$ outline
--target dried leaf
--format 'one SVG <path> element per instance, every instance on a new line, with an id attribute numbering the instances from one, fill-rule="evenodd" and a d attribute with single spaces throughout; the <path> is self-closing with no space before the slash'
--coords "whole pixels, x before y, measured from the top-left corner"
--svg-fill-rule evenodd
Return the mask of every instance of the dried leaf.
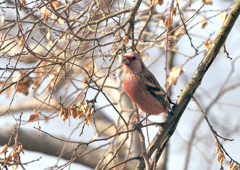
<path id="1" fill-rule="evenodd" d="M 113 43 L 112 54 L 116 54 L 115 53 L 118 49 L 118 47 L 116 43 Z"/>
<path id="2" fill-rule="evenodd" d="M 173 7 L 171 12 L 171 16 L 176 16 L 176 14 L 177 8 Z"/>
<path id="3" fill-rule="evenodd" d="M 32 113 L 29 117 L 28 122 L 32 122 L 38 120 L 39 119 L 38 114 L 39 114 L 39 110 L 35 109 L 34 108 L 34 113 Z"/>
<path id="4" fill-rule="evenodd" d="M 171 26 L 173 21 L 173 20 L 172 16 L 169 15 L 165 20 L 164 24 L 165 28 L 167 28 Z"/>
<path id="5" fill-rule="evenodd" d="M 48 43 L 47 48 L 50 49 L 51 48 L 53 44 L 53 40 L 51 38 Z M 54 75 L 54 77 L 55 77 L 55 76 Z"/>
<path id="6" fill-rule="evenodd" d="M 71 111 L 70 111 L 72 116 L 74 119 L 77 118 L 78 114 L 77 116 L 77 106 L 74 104 L 75 105 L 71 106 Z"/>
<path id="7" fill-rule="evenodd" d="M 59 117 L 62 117 L 64 112 L 64 108 L 62 107 L 59 114 Z"/>
<path id="8" fill-rule="evenodd" d="M 162 18 L 158 21 L 158 25 L 159 27 L 163 24 L 164 20 Z"/>
<path id="9" fill-rule="evenodd" d="M 58 40 L 59 42 L 63 41 L 67 38 L 67 34 L 65 35 L 64 35 Z"/>
<path id="10" fill-rule="evenodd" d="M 48 12 L 48 10 L 45 6 L 44 10 L 43 15 L 44 13 L 43 20 L 46 24 L 47 23 L 49 19 Z"/>
<path id="11" fill-rule="evenodd" d="M 15 162 L 19 162 L 19 158 L 18 154 L 14 151 L 12 154 L 12 157 Z"/>
<path id="12" fill-rule="evenodd" d="M 218 161 L 221 165 L 222 164 L 224 159 L 225 159 L 224 153 L 221 151 L 218 157 Z"/>
<path id="13" fill-rule="evenodd" d="M 228 165 L 227 170 L 233 170 L 234 165 L 235 167 L 235 162 L 230 162 Z"/>
<path id="14" fill-rule="evenodd" d="M 201 20 L 199 24 L 199 25 L 202 29 L 205 28 L 206 24 L 207 26 L 207 21 L 205 15 Z"/>
<path id="15" fill-rule="evenodd" d="M 14 79 L 13 77 L 13 81 L 19 81 L 17 84 L 16 83 L 14 87 L 17 88 L 16 91 L 22 93 L 26 95 L 28 95 L 29 91 L 28 93 L 28 90 L 32 83 L 32 79 L 28 76 L 24 78 L 24 79 L 20 81 L 19 80 L 23 75 L 24 77 L 24 74 L 26 73 L 23 72 L 19 73 Z"/>
<path id="16" fill-rule="evenodd" d="M 231 169 L 234 170 L 238 170 L 238 166 L 236 165 Z"/>
<path id="17" fill-rule="evenodd" d="M 3 23 L 4 25 L 5 19 L 5 13 L 3 13 L 3 15 L 1 17 L 1 23 Z"/>
<path id="18" fill-rule="evenodd" d="M 18 154 L 20 154 L 22 152 L 24 155 L 23 146 L 20 142 L 19 142 L 16 149 L 15 148 L 15 153 Z"/>
<path id="19" fill-rule="evenodd" d="M 19 47 L 23 46 L 25 41 L 24 42 L 24 37 L 22 35 L 21 39 L 18 40 L 18 45 Z"/>
<path id="20" fill-rule="evenodd" d="M 185 32 L 185 30 L 184 30 L 180 28 L 176 30 L 174 34 L 175 37 L 178 37 L 184 34 Z"/>
<path id="21" fill-rule="evenodd" d="M 90 126 L 90 123 L 92 115 L 95 113 L 95 110 L 93 106 L 90 108 L 87 106 L 87 109 L 85 115 L 86 113 L 85 124 L 88 124 L 86 125 Z"/>
<path id="22" fill-rule="evenodd" d="M 14 163 L 12 166 L 13 170 L 16 170 L 18 167 L 18 165 Z"/>
<path id="23" fill-rule="evenodd" d="M 8 148 L 8 145 L 6 143 L 0 152 L 0 154 L 2 154 L 6 152 Z"/>
<path id="24" fill-rule="evenodd" d="M 26 5 L 26 0 L 22 0 L 21 4 L 25 7 L 27 4 Z"/>
<path id="25" fill-rule="evenodd" d="M 64 124 L 66 120 L 69 119 L 70 115 L 70 113 L 68 109 L 70 108 L 65 108 L 63 114 L 62 119 L 63 117 L 63 120 Z"/>
<path id="26" fill-rule="evenodd" d="M 60 16 L 58 19 L 58 24 L 61 25 L 65 22 L 64 21 Z"/>
<path id="27" fill-rule="evenodd" d="M 161 6 L 164 2 L 163 0 L 158 0 L 158 4 Z"/>
<path id="28" fill-rule="evenodd" d="M 58 1 L 56 0 L 52 2 L 52 4 L 55 10 L 59 7 L 60 7 L 61 3 Z"/>
<path id="29" fill-rule="evenodd" d="M 220 20 L 224 23 L 227 18 L 228 14 L 225 12 L 220 15 Z"/>
<path id="30" fill-rule="evenodd" d="M 146 60 L 146 56 L 143 56 L 141 57 L 144 62 Z"/>
<path id="31" fill-rule="evenodd" d="M 215 154 L 217 154 L 218 153 L 220 149 L 219 145 L 216 145 L 215 148 Z"/>
<path id="32" fill-rule="evenodd" d="M 12 158 L 12 154 L 8 156 L 7 159 L 9 161 L 11 161 L 13 157 Z"/>
<path id="33" fill-rule="evenodd" d="M 123 42 L 126 46 L 127 45 L 129 41 L 129 38 L 126 34 L 123 38 Z"/>
<path id="34" fill-rule="evenodd" d="M 151 0 L 151 4 L 154 6 L 156 6 L 158 4 L 158 0 Z"/>
<path id="35" fill-rule="evenodd" d="M 183 72 L 185 71 L 182 67 L 178 66 L 174 67 L 170 70 L 169 76 L 167 80 L 167 85 L 170 86 L 173 84 L 176 85 L 178 78 L 182 73 Z"/>
<path id="36" fill-rule="evenodd" d="M 205 4 L 209 4 L 212 5 L 212 0 L 203 0 L 201 1 Z"/>
<path id="37" fill-rule="evenodd" d="M 99 137 L 99 133 L 96 133 L 94 137 L 93 136 L 93 140 L 97 139 Z"/>
<path id="38" fill-rule="evenodd" d="M 46 35 L 46 38 L 49 39 L 50 39 L 51 33 L 51 29 L 48 29 L 48 31 Z"/>
<path id="39" fill-rule="evenodd" d="M 150 60 L 151 62 L 152 58 L 149 54 L 147 58 L 149 62 Z"/>
<path id="40" fill-rule="evenodd" d="M 82 112 L 79 108 L 77 111 L 77 115 L 78 115 L 77 119 L 80 119 L 83 115 L 83 110 Z"/>
<path id="41" fill-rule="evenodd" d="M 51 12 L 50 15 L 51 19 L 54 20 L 56 15 L 55 14 Z"/>
<path id="42" fill-rule="evenodd" d="M 209 49 L 212 43 L 210 39 L 208 39 L 208 40 L 203 43 L 205 44 L 203 44 L 205 48 Z"/>

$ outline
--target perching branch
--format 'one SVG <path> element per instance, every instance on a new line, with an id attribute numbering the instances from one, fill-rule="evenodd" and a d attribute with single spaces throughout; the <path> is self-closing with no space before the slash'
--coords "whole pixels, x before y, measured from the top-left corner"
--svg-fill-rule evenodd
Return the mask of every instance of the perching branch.
<path id="1" fill-rule="evenodd" d="M 164 125 L 159 130 L 157 134 L 148 148 L 146 152 L 149 158 L 150 158 L 153 153 L 157 150 L 156 154 L 161 155 L 163 150 L 165 147 L 169 139 L 172 135 L 176 128 L 179 121 L 181 117 L 192 97 L 194 93 L 201 83 L 202 79 L 216 57 L 220 49 L 223 45 L 225 41 L 240 13 L 240 0 L 237 0 L 220 30 L 218 34 L 213 43 L 209 49 L 207 54 L 203 59 L 197 68 L 194 74 L 186 86 L 183 90 L 176 103 L 173 107 L 172 109 L 174 113 L 168 114 L 167 118 Z M 139 162 L 137 169 L 143 169 L 145 165 L 143 160 L 142 158 Z"/>

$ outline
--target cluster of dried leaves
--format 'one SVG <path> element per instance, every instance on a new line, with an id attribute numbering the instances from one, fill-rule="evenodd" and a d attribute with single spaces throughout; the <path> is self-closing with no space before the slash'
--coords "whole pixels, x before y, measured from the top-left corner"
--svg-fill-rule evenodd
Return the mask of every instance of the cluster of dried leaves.
<path id="1" fill-rule="evenodd" d="M 13 86 L 16 90 L 16 92 L 23 93 L 24 95 L 28 95 L 29 94 L 28 90 L 29 88 L 32 84 L 33 83 L 32 78 L 28 77 L 30 76 L 25 76 L 25 72 L 20 72 L 17 76 L 12 79 L 12 82 L 15 82 L 15 85 Z M 12 90 L 10 86 L 5 92 L 6 92 L 7 95 L 7 99 L 10 95 Z M 4 81 L 0 81 L 0 85 L 2 86 L 6 86 L 5 82 Z"/>
<path id="2" fill-rule="evenodd" d="M 215 150 L 215 154 L 216 154 L 220 151 L 219 155 L 218 156 L 218 161 L 221 165 L 221 167 L 225 158 L 224 152 L 220 149 L 219 145 L 216 145 Z M 227 170 L 238 170 L 239 168 L 239 166 L 235 163 L 237 162 L 234 162 L 230 161 L 228 165 Z"/>
<path id="3" fill-rule="evenodd" d="M 178 78 L 185 70 L 184 68 L 177 66 L 175 67 L 174 67 L 170 70 L 168 79 L 167 80 L 167 85 L 168 87 L 172 85 L 172 84 L 175 85 L 176 85 Z"/>
<path id="4" fill-rule="evenodd" d="M 19 141 L 18 144 L 14 146 L 14 148 L 12 152 L 7 156 L 6 156 L 8 148 L 8 146 L 6 143 L 0 152 L 0 155 L 5 154 L 5 156 L 3 160 L 0 159 L 0 162 L 4 168 L 5 167 L 7 166 L 10 167 L 10 165 L 13 169 L 17 169 L 20 162 L 20 153 L 23 153 L 24 155 L 23 147 L 21 143 Z"/>
<path id="5" fill-rule="evenodd" d="M 63 122 L 64 122 L 72 116 L 74 119 L 78 119 L 84 116 L 85 116 L 85 125 L 86 123 L 89 127 L 90 125 L 90 121 L 92 116 L 95 112 L 95 109 L 94 104 L 91 103 L 91 104 L 87 101 L 84 102 L 77 105 L 74 104 L 71 106 L 62 107 L 60 112 L 59 115 L 61 118 L 62 116 Z"/>
<path id="6" fill-rule="evenodd" d="M 47 6 L 47 8 L 46 6 L 42 12 L 44 16 L 43 17 L 43 21 L 47 23 L 49 20 L 49 15 L 51 19 L 54 20 L 55 18 L 55 13 L 51 12 L 52 11 L 56 12 L 56 9 L 60 7 L 61 3 L 62 2 L 57 1 L 53 1 L 51 2 L 51 0 L 49 1 L 52 3 L 49 4 L 52 4 Z M 56 16 L 58 17 L 58 21 L 57 19 L 59 25 L 61 25 L 65 22 L 64 21 L 61 17 L 62 16 Z"/>

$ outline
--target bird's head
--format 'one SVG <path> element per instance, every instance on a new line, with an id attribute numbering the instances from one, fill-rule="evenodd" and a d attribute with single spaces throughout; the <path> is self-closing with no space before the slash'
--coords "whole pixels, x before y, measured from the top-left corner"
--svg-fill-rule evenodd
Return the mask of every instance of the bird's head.
<path id="1" fill-rule="evenodd" d="M 143 62 L 139 54 L 135 52 L 127 52 L 129 53 L 125 53 L 123 57 L 122 62 L 124 66 L 124 70 L 126 71 L 130 71 L 134 73 L 135 74 L 136 74 L 142 71 L 142 70 L 144 66 Z"/>

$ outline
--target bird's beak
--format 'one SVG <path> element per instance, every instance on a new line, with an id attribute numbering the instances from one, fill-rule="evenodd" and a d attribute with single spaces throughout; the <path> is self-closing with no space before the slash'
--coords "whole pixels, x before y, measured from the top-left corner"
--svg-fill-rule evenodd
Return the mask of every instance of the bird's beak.
<path id="1" fill-rule="evenodd" d="M 126 57 L 123 57 L 122 62 L 123 64 L 128 65 L 132 62 Z"/>

